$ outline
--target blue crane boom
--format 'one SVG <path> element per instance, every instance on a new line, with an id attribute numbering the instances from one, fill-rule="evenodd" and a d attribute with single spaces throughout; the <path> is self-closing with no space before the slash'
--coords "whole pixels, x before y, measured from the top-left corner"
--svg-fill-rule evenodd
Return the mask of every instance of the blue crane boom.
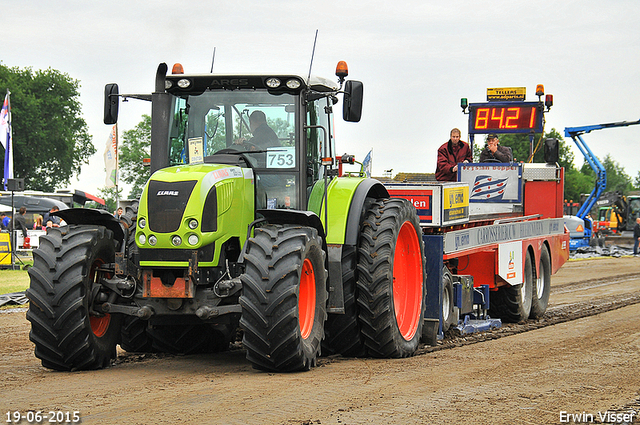
<path id="1" fill-rule="evenodd" d="M 578 212 L 577 217 L 584 219 L 605 189 L 607 184 L 606 171 L 604 167 L 580 136 L 595 130 L 618 127 L 623 127 L 640 124 L 640 120 L 636 121 L 626 121 L 576 127 L 565 127 L 565 137 L 571 137 L 595 173 L 597 177 L 595 186 L 591 193 Z"/>

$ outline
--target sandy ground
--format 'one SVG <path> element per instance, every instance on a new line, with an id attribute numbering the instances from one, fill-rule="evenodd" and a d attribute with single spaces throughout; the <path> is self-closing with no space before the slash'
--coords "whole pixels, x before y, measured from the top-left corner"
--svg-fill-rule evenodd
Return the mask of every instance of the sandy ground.
<path id="1" fill-rule="evenodd" d="M 540 424 L 601 422 L 601 415 L 611 409 L 620 415 L 612 419 L 635 419 L 640 402 L 640 303 L 605 313 L 491 341 L 434 352 L 399 360 L 323 358 L 318 367 L 306 373 L 274 374 L 252 370 L 242 349 L 214 355 L 182 356 L 124 354 L 117 364 L 105 370 L 67 373 L 55 372 L 42 368 L 28 339 L 29 325 L 23 312 L 0 314 L 0 419 L 7 424 L 7 412 L 43 411 L 47 424 L 49 411 L 78 412 L 83 424 L 148 424 L 153 423 L 248 424 Z M 565 304 L 571 301 L 640 291 L 640 257 L 569 261 L 553 279 L 554 292 L 549 305 Z M 571 283 L 603 278 L 611 280 L 594 286 L 581 284 L 572 292 Z M 570 415 L 583 415 L 579 421 L 569 421 Z"/>

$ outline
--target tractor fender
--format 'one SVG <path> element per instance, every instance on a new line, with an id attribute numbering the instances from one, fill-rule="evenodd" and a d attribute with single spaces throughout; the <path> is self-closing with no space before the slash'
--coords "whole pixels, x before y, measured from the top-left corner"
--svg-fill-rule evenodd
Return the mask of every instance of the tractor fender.
<path id="1" fill-rule="evenodd" d="M 88 208 L 71 208 L 68 209 L 57 211 L 51 214 L 60 217 L 68 224 L 78 224 L 101 225 L 112 231 L 114 235 L 114 239 L 122 243 L 125 237 L 125 232 L 119 220 L 115 218 L 112 214 L 105 210 L 92 209 Z"/>
<path id="2" fill-rule="evenodd" d="M 361 219 L 364 212 L 365 202 L 366 198 L 372 198 L 377 199 L 390 197 L 387 190 L 379 181 L 373 179 L 365 179 L 357 187 L 350 203 L 346 226 L 345 245 L 356 245 L 359 237 Z"/>
<path id="3" fill-rule="evenodd" d="M 318 231 L 318 235 L 322 238 L 325 251 L 326 249 L 326 240 L 324 227 L 319 217 L 313 211 L 306 211 L 283 209 L 258 209 L 257 212 L 261 215 L 271 224 L 292 224 L 305 226 L 314 228 Z"/>
<path id="4" fill-rule="evenodd" d="M 387 190 L 378 180 L 359 177 L 343 177 L 334 179 L 328 184 L 327 197 L 328 210 L 325 216 L 324 181 L 318 181 L 313 188 L 309 201 L 309 210 L 314 211 L 323 222 L 326 230 L 328 244 L 345 245 L 356 245 L 359 234 L 360 223 L 366 199 L 369 197 L 374 198 L 384 198 L 389 197 Z"/>

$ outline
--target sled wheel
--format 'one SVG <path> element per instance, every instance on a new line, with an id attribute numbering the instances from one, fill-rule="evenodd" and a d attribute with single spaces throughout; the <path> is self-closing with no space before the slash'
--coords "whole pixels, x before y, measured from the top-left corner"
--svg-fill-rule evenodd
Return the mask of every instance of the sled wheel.
<path id="1" fill-rule="evenodd" d="M 424 252 L 419 223 L 415 208 L 407 200 L 392 198 L 374 202 L 365 215 L 359 246 L 358 275 L 357 283 L 359 315 L 364 341 L 370 355 L 378 357 L 404 357 L 412 355 L 418 346 L 422 330 L 425 302 L 425 273 Z"/>
<path id="2" fill-rule="evenodd" d="M 531 256 L 525 252 L 524 283 L 513 286 L 503 286 L 497 291 L 491 293 L 491 316 L 500 318 L 505 321 L 517 323 L 528 319 L 531 309 L 534 280 Z"/>
<path id="3" fill-rule="evenodd" d="M 243 292 L 240 298 L 242 309 L 240 324 L 244 331 L 243 344 L 247 350 L 247 358 L 257 369 L 282 372 L 307 370 L 315 366 L 324 333 L 324 323 L 326 319 L 326 284 L 325 253 L 316 229 L 307 227 L 287 225 L 269 225 L 255 229 L 254 237 L 249 240 L 247 252 L 244 258 L 246 266 L 245 273 L 241 276 Z"/>
<path id="4" fill-rule="evenodd" d="M 454 304 L 454 297 L 453 278 L 451 273 L 447 267 L 443 267 L 443 282 L 442 305 L 442 324 L 443 332 L 445 332 L 458 322 L 458 318 L 459 314 L 458 309 Z"/>
<path id="5" fill-rule="evenodd" d="M 551 264 L 549 252 L 545 245 L 541 251 L 539 269 L 538 275 L 536 276 L 532 290 L 532 298 L 531 311 L 529 317 L 532 319 L 537 319 L 541 317 L 545 314 L 548 304 L 550 292 L 551 278 Z"/>
<path id="6" fill-rule="evenodd" d="M 111 277 L 114 271 L 108 268 L 115 260 L 115 244 L 112 231 L 101 226 L 81 225 L 48 229 L 48 234 L 41 237 L 39 249 L 33 251 L 34 265 L 29 271 L 30 285 L 26 292 L 31 304 L 26 317 L 31 323 L 30 339 L 35 345 L 35 356 L 40 358 L 44 367 L 57 370 L 96 369 L 108 366 L 116 356 L 116 349 L 122 321 L 121 315 L 101 313 L 100 305 L 113 294 L 99 283 L 101 279 Z"/>

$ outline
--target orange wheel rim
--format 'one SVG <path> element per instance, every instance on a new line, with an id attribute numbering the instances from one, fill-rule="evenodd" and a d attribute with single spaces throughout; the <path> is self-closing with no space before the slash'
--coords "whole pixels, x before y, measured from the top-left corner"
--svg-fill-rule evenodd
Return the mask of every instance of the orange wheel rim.
<path id="1" fill-rule="evenodd" d="M 92 332 L 98 337 L 102 337 L 108 330 L 111 318 L 111 314 L 106 314 L 101 317 L 94 316 L 90 316 L 90 323 Z"/>
<path id="2" fill-rule="evenodd" d="M 422 261 L 418 237 L 412 224 L 407 221 L 402 226 L 399 233 L 394 254 L 393 279 L 393 287 L 394 307 L 397 325 L 403 338 L 408 341 L 414 337 L 418 328 L 421 312 L 423 293 L 423 278 Z"/>
<path id="3" fill-rule="evenodd" d="M 303 339 L 307 339 L 311 333 L 314 324 L 315 314 L 316 295 L 315 276 L 313 265 L 309 259 L 305 259 L 303 263 L 300 281 L 298 306 L 299 314 L 299 323 L 301 334 Z"/>
<path id="4" fill-rule="evenodd" d="M 101 337 L 105 335 L 105 334 L 109 328 L 111 317 L 111 315 L 107 313 L 102 316 L 94 316 L 92 315 L 89 317 L 91 330 L 97 337 Z M 100 268 L 104 263 L 103 259 L 97 258 L 92 265 L 89 277 L 91 282 L 97 283 L 104 273 L 100 271 Z M 105 277 L 110 277 L 109 274 L 105 274 Z"/>

